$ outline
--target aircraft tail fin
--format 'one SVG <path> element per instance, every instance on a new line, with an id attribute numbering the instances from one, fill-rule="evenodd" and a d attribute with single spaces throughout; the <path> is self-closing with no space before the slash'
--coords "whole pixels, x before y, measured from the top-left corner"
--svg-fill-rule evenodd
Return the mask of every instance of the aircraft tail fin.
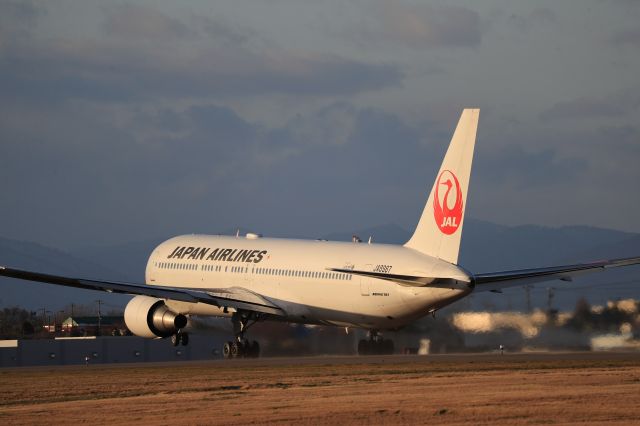
<path id="1" fill-rule="evenodd" d="M 479 109 L 464 109 L 461 116 L 438 174 L 418 224 L 413 235 L 405 246 L 431 256 L 436 257 L 451 263 L 457 264 L 465 210 L 479 115 Z"/>

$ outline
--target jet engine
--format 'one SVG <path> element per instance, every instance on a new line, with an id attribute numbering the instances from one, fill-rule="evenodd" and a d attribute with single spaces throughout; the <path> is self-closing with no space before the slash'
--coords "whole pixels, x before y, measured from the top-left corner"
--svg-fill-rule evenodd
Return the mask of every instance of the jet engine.
<path id="1" fill-rule="evenodd" d="M 134 334 L 138 336 L 150 338 L 161 337 L 168 337 L 173 335 L 186 326 L 188 321 L 186 316 L 182 314 L 176 313 L 169 309 L 162 299 L 141 295 L 137 295 L 126 306 L 124 314 L 125 322 L 129 330 Z"/>

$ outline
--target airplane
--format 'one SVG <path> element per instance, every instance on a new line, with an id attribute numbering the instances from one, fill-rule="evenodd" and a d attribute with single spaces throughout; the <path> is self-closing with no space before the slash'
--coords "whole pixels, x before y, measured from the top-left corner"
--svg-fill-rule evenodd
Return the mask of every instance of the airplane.
<path id="1" fill-rule="evenodd" d="M 79 288 L 134 295 L 125 308 L 125 323 L 133 334 L 149 338 L 170 338 L 174 345 L 186 345 L 190 337 L 186 329 L 191 315 L 230 317 L 234 330 L 234 339 L 225 343 L 222 352 L 225 358 L 258 357 L 260 349 L 258 343 L 245 338 L 245 333 L 256 322 L 268 320 L 305 324 L 360 328 L 368 331 L 368 338 L 358 341 L 358 354 L 390 354 L 394 352 L 393 340 L 383 338 L 380 332 L 399 329 L 475 292 L 484 291 L 500 292 L 505 288 L 553 280 L 571 281 L 575 276 L 611 268 L 640 264 L 640 257 L 543 268 L 474 274 L 457 264 L 480 109 L 464 109 L 461 116 L 414 233 L 404 245 L 361 243 L 357 238 L 352 242 L 263 238 L 260 234 L 248 233 L 244 236 L 182 235 L 169 239 L 155 248 L 148 259 L 144 284 L 127 283 L 59 276 L 0 266 L 2 276 Z"/>

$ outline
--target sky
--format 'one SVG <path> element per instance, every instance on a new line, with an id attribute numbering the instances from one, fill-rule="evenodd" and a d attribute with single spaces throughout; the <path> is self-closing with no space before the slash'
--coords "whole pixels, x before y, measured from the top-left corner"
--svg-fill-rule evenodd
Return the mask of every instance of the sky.
<path id="1" fill-rule="evenodd" d="M 481 108 L 474 166 L 466 211 L 469 217 L 506 225 L 532 224 L 548 226 L 585 225 L 640 232 L 640 82 L 640 2 L 632 0 L 584 0 L 580 2 L 491 0 L 483 1 L 129 1 L 0 1 L 0 237 L 32 241 L 64 249 L 114 244 L 186 233 L 214 233 L 241 227 L 272 236 L 315 236 L 391 223 L 413 230 L 463 107 Z"/>

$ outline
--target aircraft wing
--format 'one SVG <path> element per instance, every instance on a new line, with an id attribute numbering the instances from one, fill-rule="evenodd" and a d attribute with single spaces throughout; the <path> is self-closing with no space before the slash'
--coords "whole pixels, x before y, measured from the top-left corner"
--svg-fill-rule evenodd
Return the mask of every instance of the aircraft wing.
<path id="1" fill-rule="evenodd" d="M 473 282 L 475 285 L 475 291 L 483 291 L 500 292 L 505 288 L 524 285 L 553 280 L 572 281 L 573 277 L 588 273 L 600 271 L 610 268 L 640 264 L 640 257 L 609 260 L 580 264 L 552 267 L 479 274 L 473 276 Z"/>
<path id="2" fill-rule="evenodd" d="M 164 299 L 193 303 L 203 303 L 223 308 L 227 307 L 242 310 L 263 313 L 278 316 L 284 316 L 285 312 L 279 307 L 258 294 L 242 288 L 237 287 L 229 289 L 198 289 L 157 286 L 76 278 L 52 275 L 22 270 L 0 266 L 0 276 L 47 283 L 83 289 L 96 290 L 114 293 L 137 295 L 144 295 Z"/>

